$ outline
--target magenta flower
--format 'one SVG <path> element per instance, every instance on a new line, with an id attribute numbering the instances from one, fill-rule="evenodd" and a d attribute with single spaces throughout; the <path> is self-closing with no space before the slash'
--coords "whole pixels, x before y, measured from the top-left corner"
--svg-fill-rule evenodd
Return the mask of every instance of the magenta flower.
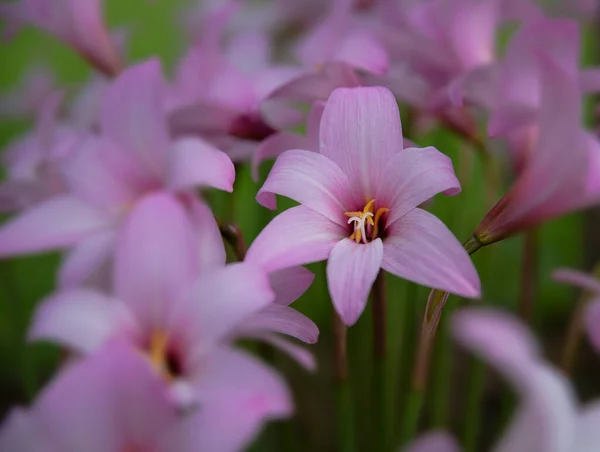
<path id="1" fill-rule="evenodd" d="M 562 374 L 543 360 L 540 351 L 540 347 L 525 326 L 503 313 L 490 310 L 466 310 L 455 315 L 452 319 L 453 332 L 455 337 L 462 346 L 478 355 L 490 364 L 514 386 L 520 398 L 520 404 L 512 422 L 503 436 L 492 450 L 496 452 L 526 451 L 531 452 L 594 452 L 600 442 L 600 434 L 598 427 L 600 420 L 600 405 L 597 401 L 579 409 L 572 387 Z"/>
<path id="2" fill-rule="evenodd" d="M 197 198 L 192 189 L 198 186 L 210 186 L 231 191 L 235 175 L 232 162 L 226 155 L 200 139 L 187 137 L 173 141 L 169 138 L 163 108 L 163 83 L 158 62 L 153 60 L 126 70 L 106 91 L 101 109 L 100 136 L 88 135 L 77 144 L 77 151 L 62 164 L 62 175 L 68 190 L 66 194 L 54 197 L 33 207 L 0 227 L 0 257 L 55 249 L 72 248 L 63 264 L 59 278 L 62 287 L 72 287 L 85 279 L 111 256 L 115 238 L 122 222 L 138 199 L 149 193 L 164 192 L 188 207 L 189 221 L 201 230 L 217 230 L 212 214 Z M 209 242 L 202 246 L 223 246 L 220 242 Z"/>
<path id="3" fill-rule="evenodd" d="M 254 151 L 258 142 L 276 132 L 264 122 L 258 110 L 260 103 L 275 89 L 297 75 L 300 71 L 295 67 L 273 64 L 271 60 L 271 43 L 264 32 L 256 31 L 236 34 L 224 47 L 223 29 L 238 5 L 227 1 L 223 6 L 206 14 L 203 34 L 188 51 L 179 65 L 169 101 L 169 120 L 171 131 L 177 135 L 188 133 L 201 136 L 229 154 L 236 161 L 248 159 Z"/>
<path id="4" fill-rule="evenodd" d="M 269 208 L 275 208 L 275 194 L 286 196 L 301 203 L 276 217 L 261 233 L 248 250 L 247 260 L 262 263 L 267 271 L 328 259 L 327 274 L 332 301 L 343 320 L 350 325 L 356 321 L 364 309 L 371 286 L 380 268 L 407 279 L 468 297 L 478 297 L 480 292 L 479 278 L 468 256 L 452 234 L 436 217 L 416 207 L 438 193 L 456 194 L 461 190 L 449 158 L 430 147 L 423 149 L 412 148 L 404 149 L 398 108 L 394 97 L 386 88 L 337 88 L 326 104 L 320 127 L 320 148 L 318 153 L 305 150 L 289 150 L 279 157 L 256 199 Z"/>
<path id="5" fill-rule="evenodd" d="M 5 23 L 4 35 L 9 38 L 14 34 L 24 25 L 30 25 L 41 29 L 70 45 L 95 67 L 100 71 L 110 76 L 114 76 L 120 72 L 121 66 L 120 56 L 117 48 L 112 42 L 102 16 L 102 0 L 55 0 L 51 2 L 44 0 L 20 0 L 0 5 L 0 17 Z"/>
<path id="6" fill-rule="evenodd" d="M 206 419 L 213 412 L 220 417 L 225 406 L 237 421 L 220 427 L 227 430 L 228 440 L 242 444 L 255 434 L 265 420 L 288 415 L 292 409 L 290 397 L 284 384 L 277 375 L 254 359 L 230 346 L 238 328 L 248 327 L 261 311 L 271 306 L 275 296 L 266 274 L 259 267 L 246 263 L 205 266 L 207 258 L 216 263 L 223 256 L 210 254 L 208 250 L 198 254 L 196 232 L 190 225 L 185 209 L 176 200 L 165 194 L 152 194 L 141 200 L 131 212 L 118 238 L 114 269 L 114 297 L 86 289 L 75 289 L 59 293 L 42 304 L 30 330 L 30 339 L 55 341 L 83 354 L 93 353 L 104 344 L 116 339 L 124 340 L 145 356 L 148 367 L 154 369 L 169 389 L 172 402 L 184 410 L 200 406 L 200 419 Z M 268 331 L 274 324 L 267 319 L 260 325 L 253 325 L 253 330 Z M 288 318 L 288 328 L 297 327 L 294 318 Z M 306 332 L 300 329 L 295 335 L 300 336 Z M 280 330 L 286 331 L 286 325 L 280 325 Z M 191 425 L 189 434 L 195 434 Z"/>
<path id="7" fill-rule="evenodd" d="M 296 46 L 296 55 L 303 67 L 302 73 L 271 93 L 261 105 L 261 111 L 267 123 L 278 129 L 283 129 L 303 122 L 307 114 L 299 109 L 299 105 L 311 105 L 317 101 L 326 101 L 335 88 L 342 87 L 354 87 L 368 84 L 371 76 L 385 74 L 389 67 L 389 60 L 386 51 L 376 38 L 353 14 L 353 0 L 334 0 L 329 13 L 300 39 Z"/>
<path id="8" fill-rule="evenodd" d="M 596 349 L 600 352 L 600 281 L 591 275 L 572 270 L 564 269 L 554 272 L 553 277 L 555 280 L 569 283 L 581 288 L 591 293 L 591 298 L 589 304 L 586 309 L 585 323 L 590 340 Z"/>
<path id="9" fill-rule="evenodd" d="M 541 105 L 537 127 L 530 154 L 518 178 L 506 195 L 491 209 L 475 231 L 474 236 L 483 244 L 493 243 L 517 232 L 571 211 L 584 208 L 600 201 L 600 145 L 596 138 L 585 133 L 581 128 L 580 92 L 574 75 L 563 70 L 551 61 L 540 56 L 542 82 Z"/>

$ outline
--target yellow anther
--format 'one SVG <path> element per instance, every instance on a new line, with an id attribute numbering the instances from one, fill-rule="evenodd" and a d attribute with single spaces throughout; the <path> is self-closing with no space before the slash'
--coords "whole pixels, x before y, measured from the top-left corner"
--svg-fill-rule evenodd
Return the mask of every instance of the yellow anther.
<path id="1" fill-rule="evenodd" d="M 362 237 L 362 234 L 361 229 L 357 229 L 355 232 L 355 239 L 356 243 L 359 243 Z"/>
<path id="2" fill-rule="evenodd" d="M 371 199 L 373 200 L 369 201 L 363 210 L 364 213 L 371 212 L 372 214 L 373 210 L 373 207 L 376 200 L 375 199 Z"/>
<path id="3" fill-rule="evenodd" d="M 166 332 L 161 330 L 157 330 L 151 335 L 149 346 L 149 352 L 148 352 L 151 362 L 160 373 L 170 381 L 173 377 L 169 370 L 167 361 L 168 343 L 168 336 Z"/>
<path id="4" fill-rule="evenodd" d="M 349 217 L 348 224 L 354 223 L 354 230 L 350 237 L 351 240 L 355 240 L 358 244 L 361 240 L 366 244 L 370 234 L 371 241 L 377 237 L 378 229 L 378 222 L 384 212 L 385 213 L 390 209 L 384 208 L 379 208 L 375 214 L 373 211 L 376 199 L 372 199 L 367 203 L 362 211 L 357 211 L 345 212 L 345 216 Z M 365 226 L 369 225 L 373 228 L 370 230 Z"/>
<path id="5" fill-rule="evenodd" d="M 379 208 L 375 214 L 374 221 L 374 226 L 372 232 L 372 239 L 373 239 L 377 238 L 378 232 L 378 227 L 379 221 L 381 217 L 384 213 L 388 212 L 390 210 L 387 208 Z"/>

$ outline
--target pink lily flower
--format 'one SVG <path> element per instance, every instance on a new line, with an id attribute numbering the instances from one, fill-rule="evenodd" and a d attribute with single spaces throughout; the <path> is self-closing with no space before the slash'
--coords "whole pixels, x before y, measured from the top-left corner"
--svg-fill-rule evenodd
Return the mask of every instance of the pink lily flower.
<path id="1" fill-rule="evenodd" d="M 581 408 L 577 401 L 572 387 L 559 370 L 554 368 L 543 359 L 540 346 L 525 326 L 515 319 L 499 311 L 487 310 L 465 310 L 454 315 L 452 319 L 453 335 L 461 345 L 489 363 L 513 385 L 520 397 L 521 402 L 511 424 L 492 450 L 496 452 L 526 451 L 531 452 L 594 452 L 600 442 L 600 434 L 598 427 L 600 420 L 600 403 L 595 401 Z"/>
<path id="2" fill-rule="evenodd" d="M 171 141 L 168 135 L 163 106 L 163 82 L 158 61 L 152 60 L 128 69 L 107 89 L 101 109 L 100 136 L 88 136 L 78 144 L 78 151 L 63 163 L 62 172 L 68 192 L 40 203 L 4 224 L 0 229 L 0 257 L 66 248 L 70 249 L 61 268 L 59 279 L 60 287 L 72 287 L 79 284 L 111 257 L 116 235 L 128 213 L 138 200 L 148 193 L 165 192 L 188 208 L 189 221 L 200 230 L 216 231 L 207 235 L 199 234 L 199 248 L 215 246 L 218 242 L 204 239 L 219 235 L 211 211 L 198 200 L 192 189 L 198 186 L 211 186 L 231 192 L 235 175 L 232 162 L 225 154 L 200 139 L 187 137 Z"/>
<path id="3" fill-rule="evenodd" d="M 302 73 L 272 92 L 261 106 L 261 111 L 267 123 L 278 129 L 284 129 L 303 122 L 306 115 L 297 107 L 301 105 L 311 105 L 317 101 L 326 101 L 333 90 L 339 87 L 353 87 L 369 84 L 369 76 L 385 74 L 389 67 L 388 55 L 375 36 L 353 14 L 353 0 L 333 0 L 329 14 L 323 20 L 301 37 L 296 46 L 295 53 L 304 68 Z"/>
<path id="4" fill-rule="evenodd" d="M 302 204 L 279 215 L 262 231 L 248 250 L 247 260 L 262 264 L 267 271 L 328 259 L 327 272 L 330 292 L 334 306 L 346 324 L 353 325 L 364 309 L 371 286 L 380 268 L 415 282 L 470 297 L 477 297 L 480 293 L 479 278 L 467 254 L 450 231 L 433 215 L 416 207 L 440 192 L 452 195 L 460 192 L 460 185 L 455 176 L 450 159 L 431 147 L 423 149 L 412 148 L 404 149 L 398 108 L 391 91 L 380 87 L 365 88 L 337 88 L 326 104 L 320 127 L 320 151 L 289 150 L 279 157 L 257 197 L 258 202 L 270 208 L 275 208 L 275 194 L 286 196 Z"/>
<path id="5" fill-rule="evenodd" d="M 120 56 L 116 46 L 112 42 L 102 16 L 102 0 L 57 0 L 50 2 L 43 0 L 19 0 L 0 5 L 0 19 L 6 23 L 4 34 L 6 38 L 11 38 L 23 25 L 30 25 L 41 29 L 63 41 L 72 47 L 97 69 L 110 76 L 114 76 L 120 72 L 121 68 Z"/>
<path id="6" fill-rule="evenodd" d="M 72 155 L 82 137 L 81 133 L 66 124 L 57 123 L 57 115 L 63 96 L 63 92 L 52 92 L 47 95 L 45 100 L 40 105 L 34 130 L 12 141 L 4 151 L 2 159 L 7 171 L 7 176 L 0 184 L 0 210 L 6 212 L 19 212 L 43 201 L 62 194 L 66 191 L 66 185 L 61 170 L 62 163 Z"/>
<path id="7" fill-rule="evenodd" d="M 258 110 L 260 103 L 273 91 L 299 73 L 296 67 L 275 64 L 271 62 L 271 44 L 265 32 L 256 31 L 235 35 L 225 48 L 222 44 L 222 32 L 235 9 L 236 3 L 227 2 L 224 6 L 207 15 L 204 35 L 190 49 L 179 64 L 169 104 L 169 121 L 172 134 L 193 134 L 201 136 L 229 154 L 234 161 L 249 159 L 256 147 L 257 143 L 275 132 L 262 118 Z"/>
<path id="8" fill-rule="evenodd" d="M 593 276 L 585 273 L 567 269 L 563 269 L 554 271 L 553 278 L 558 281 L 569 283 L 587 291 L 591 293 L 591 298 L 586 308 L 585 323 L 590 341 L 599 352 L 600 350 L 600 281 Z"/>
<path id="9" fill-rule="evenodd" d="M 198 421 L 193 417 L 186 424 L 186 435 L 178 440 L 184 442 L 189 434 L 196 438 L 196 422 L 210 418 L 213 412 L 221 421 L 232 415 L 233 422 L 222 425 L 219 430 L 239 447 L 225 450 L 237 450 L 257 432 L 266 420 L 288 416 L 292 410 L 292 403 L 285 385 L 275 373 L 253 358 L 231 346 L 232 335 L 260 312 L 270 306 L 275 297 L 266 273 L 257 266 L 247 263 L 206 267 L 199 274 L 200 258 L 218 260 L 220 255 L 198 254 L 195 247 L 197 233 L 190 225 L 184 207 L 167 194 L 151 194 L 140 201 L 132 211 L 118 238 L 114 269 L 114 297 L 87 289 L 75 289 L 59 293 L 43 303 L 36 315 L 28 337 L 33 340 L 51 340 L 82 354 L 91 354 L 112 340 L 124 340 L 145 357 L 147 367 L 162 377 L 163 383 L 169 390 L 172 403 L 185 411 L 200 407 Z M 261 326 L 265 331 L 271 324 L 267 320 Z"/>
<path id="10" fill-rule="evenodd" d="M 541 104 L 536 136 L 531 147 L 532 151 L 516 181 L 508 192 L 489 212 L 473 234 L 481 244 L 490 244 L 523 230 L 566 213 L 587 207 L 600 201 L 600 145 L 596 139 L 581 129 L 580 93 L 575 77 L 541 55 L 540 59 L 542 83 Z"/>

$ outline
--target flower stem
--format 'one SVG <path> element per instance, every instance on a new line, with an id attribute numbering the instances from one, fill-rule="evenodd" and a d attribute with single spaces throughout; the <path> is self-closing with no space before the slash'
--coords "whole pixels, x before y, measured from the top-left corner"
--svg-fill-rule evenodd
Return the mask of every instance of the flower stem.
<path id="1" fill-rule="evenodd" d="M 533 313 L 533 307 L 537 283 L 538 257 L 538 229 L 531 229 L 525 232 L 525 239 L 523 249 L 523 261 L 522 265 L 520 294 L 518 306 L 519 316 L 528 324 L 532 323 Z"/>
<path id="2" fill-rule="evenodd" d="M 463 434 L 463 444 L 465 452 L 473 452 L 478 451 L 477 444 L 479 438 L 481 414 L 481 396 L 483 391 L 485 372 L 486 368 L 484 364 L 481 360 L 473 358 L 470 363 L 470 367 L 468 373 L 467 387 L 468 389 L 466 401 L 466 410 Z"/>
<path id="3" fill-rule="evenodd" d="M 355 452 L 356 446 L 354 435 L 354 422 L 352 396 L 348 380 L 347 361 L 347 328 L 343 323 L 334 308 L 332 320 L 332 329 L 334 337 L 334 363 L 333 361 L 334 383 L 336 393 L 338 441 L 338 449 L 342 452 Z"/>
<path id="4" fill-rule="evenodd" d="M 445 428 L 448 421 L 449 405 L 451 393 L 450 392 L 450 386 L 452 362 L 452 344 L 448 337 L 448 317 L 451 312 L 446 312 L 440 320 L 434 352 L 434 371 L 433 375 L 432 396 L 433 401 L 432 426 L 436 428 Z M 447 311 L 451 311 L 451 305 L 445 308 Z"/>
<path id="5" fill-rule="evenodd" d="M 372 293 L 373 343 L 374 370 L 373 387 L 373 391 L 375 406 L 374 412 L 376 417 L 375 442 L 378 451 L 384 451 L 388 449 L 388 436 L 390 429 L 388 423 L 390 419 L 390 392 L 391 388 L 387 377 L 388 371 L 388 362 L 386 324 L 386 294 L 385 275 L 383 271 L 380 271 L 373 285 Z"/>

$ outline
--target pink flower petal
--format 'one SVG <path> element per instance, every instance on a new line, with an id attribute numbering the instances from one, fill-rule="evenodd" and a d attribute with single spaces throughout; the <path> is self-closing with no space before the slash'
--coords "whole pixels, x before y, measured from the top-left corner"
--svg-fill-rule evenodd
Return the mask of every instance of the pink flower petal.
<path id="1" fill-rule="evenodd" d="M 92 352 L 112 338 L 119 336 L 133 336 L 137 333 L 135 320 L 126 306 L 121 301 L 87 289 L 74 289 L 50 297 L 41 304 L 36 313 L 28 334 L 28 339 L 34 341 L 42 340 L 55 342 L 80 352 L 87 353 Z"/>
<path id="2" fill-rule="evenodd" d="M 245 320 L 240 326 L 238 330 L 240 335 L 249 334 L 249 335 L 274 332 L 283 334 L 294 337 L 306 343 L 313 344 L 318 341 L 319 331 L 314 322 L 304 315 L 288 306 L 275 304 L 273 303 Z"/>
<path id="3" fill-rule="evenodd" d="M 100 211 L 72 196 L 59 196 L 37 205 L 5 223 L 0 229 L 0 255 L 4 256 L 33 253 L 71 246 L 96 233 L 112 227 L 112 218 Z"/>
<path id="4" fill-rule="evenodd" d="M 280 214 L 268 224 L 254 241 L 247 252 L 246 261 L 256 263 L 263 266 L 269 272 L 280 269 L 320 261 L 326 259 L 335 244 L 349 234 L 347 230 L 323 216 L 303 206 L 296 206 Z"/>
<path id="5" fill-rule="evenodd" d="M 571 284 L 590 292 L 600 295 L 600 281 L 591 275 L 578 271 L 567 269 L 560 269 L 553 272 L 552 277 L 554 280 Z"/>
<path id="6" fill-rule="evenodd" d="M 595 67 L 593 68 L 585 69 L 581 71 L 580 78 L 581 88 L 584 93 L 592 93 L 600 91 L 600 68 Z"/>
<path id="7" fill-rule="evenodd" d="M 334 307 L 346 325 L 351 326 L 358 320 L 366 305 L 371 288 L 381 267 L 384 249 L 381 239 L 377 239 L 367 244 L 357 243 L 350 239 L 346 238 L 335 245 L 331 251 L 327 265 L 327 277 L 329 290 Z"/>
<path id="8" fill-rule="evenodd" d="M 385 49 L 372 34 L 365 30 L 358 30 L 346 36 L 341 43 L 340 47 L 336 50 L 331 59 L 335 61 L 339 61 L 347 63 L 353 67 L 374 74 L 382 75 L 386 73 L 389 67 L 389 58 Z"/>
<path id="9" fill-rule="evenodd" d="M 172 144 L 169 155 L 170 165 L 168 177 L 170 187 L 175 190 L 185 189 L 197 186 L 208 186 L 224 190 L 229 192 L 233 191 L 233 183 L 235 179 L 235 170 L 233 164 L 227 155 L 204 140 L 189 137 L 177 140 Z"/>
<path id="10" fill-rule="evenodd" d="M 141 165 L 155 174 L 163 175 L 169 144 L 166 122 L 164 101 L 165 87 L 161 72 L 161 67 L 159 61 L 154 59 L 131 67 L 121 74 L 105 92 L 104 99 L 101 110 L 101 117 L 100 124 L 102 133 L 119 145 L 123 150 L 136 156 Z"/>
<path id="11" fill-rule="evenodd" d="M 166 312 L 179 295 L 197 276 L 198 267 L 196 243 L 190 220 L 185 211 L 176 199 L 164 193 L 157 193 L 146 197 L 139 201 L 129 215 L 117 240 L 114 273 L 115 294 L 127 304 L 144 326 L 152 326 L 164 324 Z"/>
<path id="12" fill-rule="evenodd" d="M 172 308 L 169 320 L 169 328 L 175 335 L 182 334 L 186 343 L 193 347 L 192 360 L 199 359 L 217 343 L 221 341 L 247 319 L 274 301 L 274 294 L 270 287 L 267 274 L 257 266 L 245 263 L 238 263 L 225 266 L 205 273 L 193 284 Z"/>
<path id="13" fill-rule="evenodd" d="M 309 150 L 310 145 L 306 136 L 288 132 L 282 132 L 271 135 L 261 142 L 252 156 L 252 176 L 255 181 L 259 181 L 259 170 L 261 163 L 265 160 L 274 159 L 286 151 L 293 149 L 305 149 Z"/>
<path id="14" fill-rule="evenodd" d="M 596 350 L 600 352 L 600 298 L 596 298 L 593 302 L 591 302 L 586 312 L 585 322 L 588 335 L 590 341 Z"/>
<path id="15" fill-rule="evenodd" d="M 541 361 L 539 354 L 539 346 L 525 325 L 503 312 L 489 309 L 466 309 L 452 316 L 452 330 L 455 338 L 466 348 L 474 352 L 493 366 L 506 377 L 520 394 L 521 403 L 511 424 L 493 451 L 510 452 L 518 450 L 559 452 L 565 450 L 571 450 L 570 446 L 573 439 L 575 414 L 575 398 L 569 383 L 564 376 Z"/>
<path id="16" fill-rule="evenodd" d="M 291 150 L 282 154 L 277 160 L 264 184 L 257 194 L 257 201 L 264 206 L 272 209 L 276 208 L 272 194 L 278 194 L 292 199 L 302 204 L 306 207 L 326 217 L 341 226 L 346 225 L 347 219 L 343 213 L 349 211 L 355 206 L 352 186 L 348 178 L 336 164 L 326 157 L 315 152 L 300 150 Z"/>
<path id="17" fill-rule="evenodd" d="M 161 438 L 176 425 L 178 418 L 169 398 L 164 380 L 149 366 L 145 358 L 136 350 L 123 343 L 110 343 L 95 353 L 65 369 L 40 395 L 30 412 L 34 424 L 56 451 L 79 451 L 100 452 L 125 450 L 133 446 L 155 450 L 155 446 Z"/>
<path id="18" fill-rule="evenodd" d="M 206 367 L 196 386 L 202 408 L 180 422 L 177 428 L 172 431 L 166 443 L 170 445 L 170 449 L 182 452 L 204 451 L 229 452 L 244 450 L 257 435 L 266 421 L 288 417 L 292 413 L 293 403 L 289 392 L 280 376 L 250 356 L 233 350 L 220 350 L 207 360 Z"/>
<path id="19" fill-rule="evenodd" d="M 385 88 L 377 87 L 338 88 L 331 95 L 324 110 L 320 129 L 321 153 L 335 162 L 346 174 L 352 184 L 359 187 L 368 202 L 377 193 L 378 183 L 383 174 L 386 165 L 393 155 L 403 149 L 402 133 L 397 103 L 391 92 Z"/>
<path id="20" fill-rule="evenodd" d="M 214 215 L 210 208 L 200 200 L 193 198 L 190 210 L 190 216 L 197 238 L 198 248 L 199 270 L 211 270 L 225 265 L 226 259 L 226 252 L 221 233 Z"/>
<path id="21" fill-rule="evenodd" d="M 269 343 L 287 354 L 305 369 L 311 372 L 317 371 L 317 364 L 314 355 L 304 347 L 290 341 L 276 334 L 262 334 L 260 335 L 255 335 L 254 337 Z"/>
<path id="22" fill-rule="evenodd" d="M 5 418 L 0 429 L 0 449 L 6 451 L 33 452 L 48 450 L 47 438 L 43 436 L 32 420 L 28 412 L 21 408 L 13 408 Z M 49 451 L 54 452 L 54 448 Z"/>
<path id="23" fill-rule="evenodd" d="M 58 279 L 58 284 L 61 290 L 73 288 L 80 285 L 108 260 L 114 250 L 115 240 L 115 232 L 110 230 L 93 235 L 82 241 L 67 253 L 60 267 Z"/>
<path id="24" fill-rule="evenodd" d="M 275 293 L 275 303 L 282 305 L 288 305 L 296 300 L 309 288 L 313 281 L 315 276 L 312 272 L 303 267 L 291 267 L 275 271 L 269 274 L 270 285 Z"/>
<path id="25" fill-rule="evenodd" d="M 398 152 L 388 164 L 383 173 L 383 177 L 380 186 L 380 194 L 377 194 L 378 205 L 384 206 L 390 209 L 387 220 L 389 225 L 399 219 L 412 209 L 427 201 L 440 192 L 453 196 L 461 191 L 460 183 L 455 175 L 451 159 L 431 146 L 426 148 L 408 148 Z"/>
<path id="26" fill-rule="evenodd" d="M 598 427 L 600 424 L 600 403 L 598 400 L 587 405 L 578 416 L 576 427 L 576 431 L 574 435 L 575 440 L 572 446 L 572 451 L 593 452 L 600 442 L 600 430 Z"/>
<path id="27" fill-rule="evenodd" d="M 419 284 L 453 293 L 470 298 L 477 298 L 482 294 L 478 275 L 469 256 L 449 229 L 435 216 L 421 209 L 414 209 L 399 220 L 387 227 L 386 231 L 388 235 L 384 242 L 384 253 L 382 266 L 386 271 Z"/>
<path id="28" fill-rule="evenodd" d="M 403 452 L 460 452 L 460 448 L 456 441 L 448 433 L 442 432 L 432 432 L 421 436 L 406 449 L 403 449 Z"/>

